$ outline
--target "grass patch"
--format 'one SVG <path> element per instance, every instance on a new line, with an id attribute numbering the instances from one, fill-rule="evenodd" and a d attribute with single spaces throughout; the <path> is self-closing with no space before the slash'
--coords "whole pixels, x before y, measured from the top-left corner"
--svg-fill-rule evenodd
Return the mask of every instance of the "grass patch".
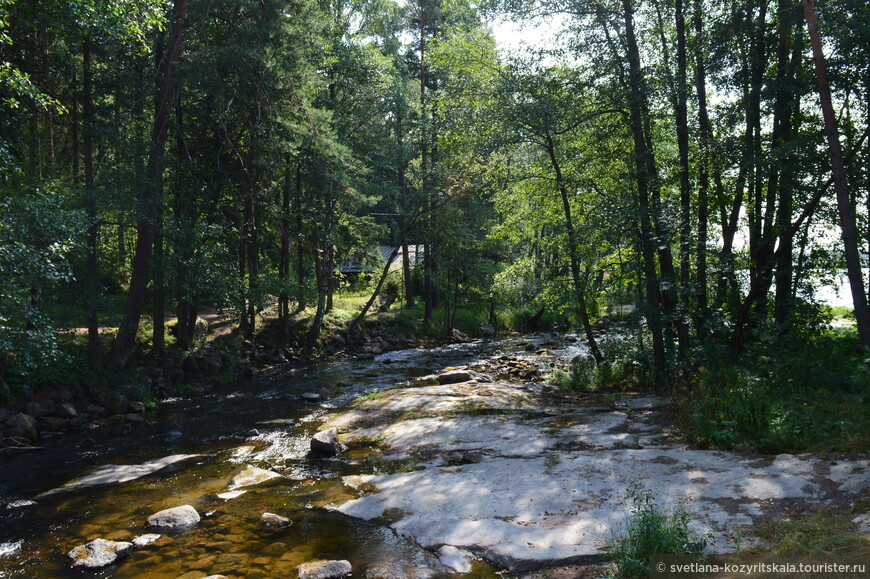
<path id="1" fill-rule="evenodd" d="M 689 528 L 690 519 L 688 514 L 680 505 L 671 509 L 660 507 L 656 502 L 652 492 L 637 481 L 632 481 L 629 486 L 627 494 L 632 503 L 624 528 L 621 533 L 615 533 L 605 550 L 612 558 L 616 566 L 613 577 L 632 578 L 649 577 L 649 555 L 654 554 L 672 554 L 677 555 L 703 552 L 707 544 L 707 538 Z"/>
<path id="2" fill-rule="evenodd" d="M 811 560 L 829 560 L 833 559 L 870 560 L 870 537 L 856 534 L 851 530 L 852 526 L 851 519 L 854 515 L 839 513 L 829 510 L 823 510 L 770 522 L 760 527 L 757 534 L 769 545 L 750 552 L 754 554 L 769 554 L 773 556 L 795 556 Z"/>

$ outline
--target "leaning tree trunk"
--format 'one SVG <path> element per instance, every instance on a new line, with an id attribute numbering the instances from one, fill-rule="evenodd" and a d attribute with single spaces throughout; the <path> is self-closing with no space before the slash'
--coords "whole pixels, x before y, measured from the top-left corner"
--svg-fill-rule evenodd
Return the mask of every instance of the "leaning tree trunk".
<path id="1" fill-rule="evenodd" d="M 162 192 L 165 149 L 171 112 L 176 92 L 174 73 L 179 57 L 183 34 L 187 0 L 175 0 L 167 51 L 159 67 L 160 86 L 152 131 L 148 173 L 149 181 L 138 196 L 143 210 L 137 224 L 137 243 L 133 261 L 131 281 L 124 314 L 114 346 L 112 358 L 115 365 L 124 368 L 134 348 L 137 329 L 146 300 L 146 291 L 151 272 L 150 268 L 155 234 L 156 205 Z"/>
<path id="2" fill-rule="evenodd" d="M 603 357 L 596 341 L 589 317 L 585 295 L 584 286 L 580 278 L 578 248 L 567 189 L 555 149 L 555 145 L 550 135 L 546 135 L 546 146 L 561 197 L 569 244 L 569 250 L 570 264 L 575 291 L 577 296 L 579 313 L 590 350 L 595 360 L 599 364 L 603 361 Z"/>
<path id="3" fill-rule="evenodd" d="M 802 0 L 813 54 L 818 87 L 832 167 L 833 178 L 847 265 L 847 272 L 852 295 L 857 327 L 861 344 L 865 347 L 870 346 L 870 313 L 864 288 L 860 256 L 858 250 L 858 237 L 854 214 L 850 199 L 844 161 L 827 75 L 826 63 L 822 50 L 822 44 L 814 8 L 814 0 Z"/>

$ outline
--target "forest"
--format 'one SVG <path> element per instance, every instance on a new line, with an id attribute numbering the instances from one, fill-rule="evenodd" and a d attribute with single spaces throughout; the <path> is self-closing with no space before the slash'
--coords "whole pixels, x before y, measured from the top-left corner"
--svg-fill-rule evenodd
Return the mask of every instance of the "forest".
<path id="1" fill-rule="evenodd" d="M 655 388 L 668 390 L 681 409 L 680 418 L 704 445 L 745 444 L 768 449 L 865 448 L 870 320 L 866 275 L 870 233 L 870 5 L 861 0 L 664 0 L 484 0 L 173 0 L 3 0 L 0 4 L 0 216 L 0 379 L 6 404 L 51 384 L 109 390 L 139 368 L 204 347 L 197 335 L 197 313 L 207 306 L 232 319 L 231 347 L 257 341 L 284 346 L 301 358 L 334 352 L 378 319 L 424 336 L 574 327 L 591 354 L 552 379 L 574 388 Z M 545 43 L 511 50 L 496 45 L 493 22 L 546 23 L 560 30 Z M 845 274 L 852 309 L 821 305 L 815 293 Z M 599 329 L 611 321 L 624 322 L 632 340 L 607 343 Z M 347 262 L 361 264 L 354 276 L 342 271 Z"/>

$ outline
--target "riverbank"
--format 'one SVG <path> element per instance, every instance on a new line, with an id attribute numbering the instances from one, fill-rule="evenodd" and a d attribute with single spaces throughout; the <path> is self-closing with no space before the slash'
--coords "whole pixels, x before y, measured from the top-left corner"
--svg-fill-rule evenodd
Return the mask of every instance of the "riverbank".
<path id="1" fill-rule="evenodd" d="M 355 574 L 400 579 L 456 577 L 469 563 L 477 577 L 576 577 L 602 575 L 605 543 L 619 530 L 631 505 L 625 492 L 632 477 L 646 482 L 663 502 L 685 506 L 695 528 L 710 535 L 711 548 L 727 551 L 763 543 L 768 521 L 831 508 L 853 536 L 859 525 L 850 521 L 868 491 L 867 456 L 827 457 L 812 454 L 771 456 L 693 449 L 675 433 L 667 401 L 649 394 L 626 392 L 570 393 L 546 382 L 545 377 L 583 349 L 574 336 L 549 335 L 394 351 L 360 359 L 346 358 L 302 369 L 279 364 L 252 379 L 196 399 L 166 401 L 129 434 L 95 431 L 93 442 L 70 448 L 62 441 L 5 469 L 7 476 L 21 477 L 3 515 L 0 543 L 18 546 L 15 553 L 0 557 L 0 571 L 25 568 L 44 577 L 66 577 L 67 551 L 96 539 L 131 541 L 147 532 L 146 518 L 158 510 L 189 504 L 202 514 L 202 522 L 159 543 L 135 551 L 111 568 L 113 577 L 199 578 L 219 572 L 230 577 L 283 577 L 308 560 L 324 559 L 350 560 Z M 347 450 L 330 459 L 309 454 L 312 435 L 334 427 Z M 239 476 L 246 472 L 269 474 L 269 481 L 239 488 Z M 292 521 L 286 528 L 265 527 L 259 520 L 267 512 Z"/>
<path id="2" fill-rule="evenodd" d="M 196 346 L 187 352 L 169 348 L 159 360 L 149 355 L 147 342 L 140 346 L 128 370 L 121 372 L 95 372 L 80 364 L 47 381 L 13 387 L 0 383 L 0 431 L 0 454 L 14 454 L 38 450 L 44 442 L 72 432 L 85 432 L 107 425 L 142 423 L 145 411 L 152 410 L 163 400 L 199 396 L 217 390 L 232 382 L 252 377 L 274 366 L 300 367 L 321 361 L 339 358 L 369 359 L 381 353 L 403 348 L 430 347 L 441 344 L 461 342 L 470 338 L 460 331 L 444 336 L 435 331 L 411 331 L 407 320 L 389 311 L 370 316 L 371 320 L 351 336 L 346 333 L 347 313 L 338 309 L 327 321 L 322 335 L 315 347 L 302 346 L 306 317 L 299 315 L 287 336 L 278 336 L 275 313 L 267 308 L 259 318 L 259 331 L 249 339 L 241 337 L 235 323 L 227 314 L 204 308 L 197 319 Z M 83 329 L 66 331 L 67 338 L 81 337 Z M 167 327 L 171 330 L 174 320 L 168 318 Z M 75 358 L 75 348 L 66 356 Z"/>

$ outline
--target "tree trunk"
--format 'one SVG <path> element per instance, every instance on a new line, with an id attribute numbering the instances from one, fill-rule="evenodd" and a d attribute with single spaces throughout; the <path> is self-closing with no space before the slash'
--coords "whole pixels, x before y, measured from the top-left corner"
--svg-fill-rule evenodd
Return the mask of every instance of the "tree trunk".
<path id="1" fill-rule="evenodd" d="M 750 282 L 753 286 L 757 282 L 769 287 L 771 270 L 757 267 L 759 264 L 766 263 L 772 250 L 771 241 L 765 233 L 763 182 L 761 171 L 762 152 L 761 133 L 761 93 L 764 83 L 764 74 L 767 64 L 766 37 L 767 25 L 766 18 L 768 0 L 761 0 L 755 27 L 756 35 L 754 40 L 749 72 L 749 97 L 747 101 L 747 110 L 746 151 L 748 162 L 748 189 L 750 193 L 749 207 L 747 208 L 750 226 L 749 236 L 750 270 Z M 757 309 L 761 315 L 766 309 L 766 299 L 767 291 L 761 289 Z M 755 280 L 760 274 L 765 279 Z"/>
<path id="2" fill-rule="evenodd" d="M 813 0 L 802 0 L 808 30 L 813 54 L 818 87 L 832 167 L 833 178 L 847 265 L 847 273 L 850 285 L 859 336 L 862 346 L 870 348 L 870 317 L 861 268 L 861 261 L 858 249 L 858 238 L 854 214 L 850 201 L 844 161 L 840 143 L 836 119 L 833 107 L 827 75 L 826 63 L 822 49 L 822 43 L 817 23 Z"/>
<path id="3" fill-rule="evenodd" d="M 675 9 L 675 21 L 677 36 L 677 68 L 675 110 L 676 129 L 679 155 L 680 209 L 680 292 L 682 312 L 678 312 L 677 328 L 683 334 L 679 337 L 681 354 L 685 355 L 688 347 L 688 329 L 685 322 L 690 310 L 691 280 L 690 267 L 691 245 L 691 200 L 689 162 L 689 136 L 687 102 L 688 95 L 687 64 L 687 46 L 683 0 L 676 0 Z"/>
<path id="4" fill-rule="evenodd" d="M 579 254 L 567 188 L 556 153 L 555 145 L 549 133 L 546 137 L 546 146 L 558 187 L 563 207 L 569 244 L 569 251 L 570 265 L 574 287 L 577 296 L 579 313 L 590 350 L 596 362 L 600 364 L 604 359 L 595 339 L 592 326 L 589 318 L 583 283 L 580 277 Z"/>
<path id="5" fill-rule="evenodd" d="M 389 273 L 391 266 L 399 251 L 400 246 L 396 246 L 390 254 L 383 269 L 375 288 L 360 313 L 354 319 L 349 326 L 348 333 L 352 335 L 365 317 L 379 294 L 382 287 Z"/>
<path id="6" fill-rule="evenodd" d="M 72 158 L 71 169 L 71 175 L 73 186 L 78 188 L 80 180 L 80 166 L 79 162 L 80 158 L 79 141 L 79 88 L 77 79 L 75 73 L 73 75 L 71 89 L 72 96 L 71 111 L 71 154 Z"/>
<path id="7" fill-rule="evenodd" d="M 135 344 L 136 333 L 146 298 L 146 291 L 149 278 L 154 239 L 157 200 L 162 194 L 162 183 L 165 149 L 171 112 L 176 92 L 174 73 L 179 56 L 183 35 L 187 0 L 175 0 L 167 50 L 164 55 L 158 69 L 159 93 L 152 130 L 148 172 L 149 182 L 141 191 L 139 198 L 142 212 L 137 224 L 137 240 L 132 269 L 131 282 L 124 314 L 114 346 L 113 361 L 120 368 L 125 367 Z"/>
<path id="8" fill-rule="evenodd" d="M 301 159 L 297 163 L 295 172 L 296 182 L 296 199 L 297 203 L 295 220 L 296 232 L 296 273 L 297 289 L 296 293 L 297 305 L 296 310 L 300 312 L 305 309 L 305 282 L 304 249 L 303 206 L 302 175 Z"/>
<path id="9" fill-rule="evenodd" d="M 292 167 L 288 160 L 285 170 L 284 183 L 282 190 L 281 203 L 280 257 L 279 268 L 280 291 L 278 303 L 278 311 L 280 331 L 282 337 L 288 336 L 289 320 L 289 293 L 290 255 L 290 196 L 292 177 Z"/>
<path id="10" fill-rule="evenodd" d="M 771 157 L 780 159 L 772 168 L 768 187 L 778 199 L 775 227 L 783 253 L 776 266 L 774 316 L 777 323 L 784 327 L 792 307 L 793 259 L 794 237 L 787 234 L 791 223 L 793 207 L 792 193 L 796 184 L 791 177 L 790 166 L 795 160 L 788 146 L 793 137 L 793 127 L 799 107 L 799 97 L 790 86 L 794 83 L 802 52 L 799 42 L 794 41 L 793 30 L 798 22 L 795 8 L 785 0 L 778 0 L 777 88 L 775 100 L 774 131 Z M 783 151 L 778 155 L 773 154 L 773 149 Z"/>
<path id="11" fill-rule="evenodd" d="M 259 287 L 258 239 L 256 221 L 256 207 L 252 192 L 248 192 L 245 197 L 243 219 L 243 249 L 247 272 L 246 305 L 246 310 L 245 314 L 247 318 L 246 330 L 247 336 L 252 336 L 256 326 L 256 299 Z"/>
<path id="12" fill-rule="evenodd" d="M 83 136 L 84 156 L 86 209 L 88 220 L 86 272 L 86 296 L 89 358 L 93 368 L 98 369 L 101 365 L 101 348 L 99 340 L 99 328 L 97 312 L 98 290 L 98 240 L 99 226 L 96 199 L 93 154 L 94 121 L 93 100 L 92 42 L 89 36 L 83 40 L 83 112 L 84 132 Z"/>
<path id="13" fill-rule="evenodd" d="M 651 180 L 655 176 L 651 174 L 652 166 L 644 132 L 644 108 L 642 103 L 644 98 L 639 53 L 634 31 L 632 0 L 622 0 L 628 49 L 629 73 L 630 124 L 633 139 L 640 228 L 640 240 L 646 280 L 647 300 L 645 312 L 652 339 L 654 360 L 660 370 L 666 365 L 667 360 L 660 303 L 660 284 L 655 264 L 655 242 L 652 231 L 650 198 Z"/>
<path id="14" fill-rule="evenodd" d="M 710 124 L 707 102 L 706 73 L 704 57 L 704 36 L 701 0 L 694 0 L 695 53 L 696 57 L 695 79 L 698 102 L 698 121 L 700 146 L 698 168 L 698 188 L 697 263 L 696 269 L 697 277 L 697 318 L 696 329 L 698 336 L 703 338 L 706 334 L 706 324 L 709 313 L 707 290 L 708 279 L 707 264 L 708 217 L 708 195 L 710 183 L 709 175 L 712 143 L 712 132 Z"/>

